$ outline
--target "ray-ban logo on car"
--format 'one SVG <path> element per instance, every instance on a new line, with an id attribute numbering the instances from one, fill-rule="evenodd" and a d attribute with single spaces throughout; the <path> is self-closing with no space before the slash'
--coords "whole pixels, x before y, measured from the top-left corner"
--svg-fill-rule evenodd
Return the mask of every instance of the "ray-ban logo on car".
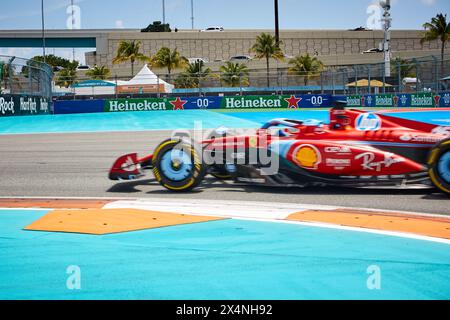
<path id="1" fill-rule="evenodd" d="M 356 119 L 355 124 L 355 128 L 360 131 L 375 131 L 381 128 L 381 120 L 378 115 L 371 113 L 366 113 L 359 115 Z"/>

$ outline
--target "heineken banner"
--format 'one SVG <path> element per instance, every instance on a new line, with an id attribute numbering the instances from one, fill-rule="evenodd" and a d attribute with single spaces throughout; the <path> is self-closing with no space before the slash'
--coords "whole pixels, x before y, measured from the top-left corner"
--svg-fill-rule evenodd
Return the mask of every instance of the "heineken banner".
<path id="1" fill-rule="evenodd" d="M 46 114 L 50 113 L 50 108 L 51 102 L 46 98 L 34 96 L 18 95 L 0 95 L 0 116 L 12 116 L 27 115 Z"/>
<path id="2" fill-rule="evenodd" d="M 286 109 L 331 107 L 332 95 L 280 95 L 278 96 L 237 96 L 215 97 L 192 97 L 184 98 L 180 97 L 168 98 L 123 99 L 106 100 L 104 110 L 106 112 L 146 111 L 177 110 L 216 109 L 226 109 L 230 110 L 245 109 Z"/>
<path id="3" fill-rule="evenodd" d="M 385 108 L 392 107 L 425 108 L 430 107 L 450 107 L 450 93 L 442 93 L 438 94 L 430 93 L 416 93 L 412 94 L 391 94 L 369 95 L 355 95 L 347 97 L 348 107 L 383 107 Z"/>
<path id="4" fill-rule="evenodd" d="M 240 96 L 208 97 L 181 97 L 159 98 L 116 99 L 98 100 L 84 100 L 56 101 L 54 105 L 55 113 L 75 113 L 108 112 L 151 111 L 184 110 L 236 110 L 291 109 L 328 108 L 332 106 L 332 100 L 346 98 L 329 95 L 310 95 L 287 95 L 265 96 Z M 356 95 L 347 97 L 348 107 L 372 107 L 389 108 L 396 107 L 413 108 L 436 107 L 450 107 L 450 92 L 436 94 L 430 93 L 407 94 Z M 7 104 L 5 103 L 5 113 Z"/>

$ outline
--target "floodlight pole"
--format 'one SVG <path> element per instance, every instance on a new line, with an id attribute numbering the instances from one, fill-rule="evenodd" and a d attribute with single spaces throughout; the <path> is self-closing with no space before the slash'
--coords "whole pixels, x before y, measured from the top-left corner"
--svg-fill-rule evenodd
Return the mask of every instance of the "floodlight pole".
<path id="1" fill-rule="evenodd" d="M 42 31 L 42 40 L 43 58 L 45 64 L 46 62 L 46 57 L 45 46 L 46 48 L 45 39 L 45 28 L 44 11 L 44 0 L 41 0 L 41 13 Z"/>
<path id="2" fill-rule="evenodd" d="M 165 24 L 165 0 L 162 0 L 162 6 L 163 20 L 163 24 Z"/>
<path id="3" fill-rule="evenodd" d="M 390 0 L 385 1 L 383 17 L 382 21 L 384 22 L 384 37 L 383 48 L 384 56 L 385 70 L 384 74 L 387 78 L 391 76 L 391 56 L 390 43 L 391 35 L 390 31 L 392 19 L 390 13 Z"/>
<path id="4" fill-rule="evenodd" d="M 194 0 L 191 0 L 191 27 L 193 31 L 194 28 Z"/>
<path id="5" fill-rule="evenodd" d="M 279 35 L 279 17 L 278 4 L 278 0 L 274 0 L 275 22 L 275 35 L 276 43 L 278 46 L 280 38 Z"/>

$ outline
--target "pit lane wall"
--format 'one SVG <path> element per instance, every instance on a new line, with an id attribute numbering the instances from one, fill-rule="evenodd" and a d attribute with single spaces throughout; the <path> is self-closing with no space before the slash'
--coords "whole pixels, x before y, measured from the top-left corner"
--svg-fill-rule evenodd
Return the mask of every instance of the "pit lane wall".
<path id="1" fill-rule="evenodd" d="M 54 101 L 54 114 L 109 112 L 150 111 L 183 110 L 220 110 L 225 111 L 269 109 L 297 109 L 330 108 L 334 99 L 347 99 L 349 107 L 375 107 L 386 108 L 393 107 L 416 108 L 443 107 L 450 107 L 450 93 L 445 92 L 437 94 L 430 93 L 412 94 L 390 94 L 370 95 L 334 96 L 326 94 L 308 95 L 288 95 L 254 96 L 192 97 L 148 98 L 126 99 L 86 100 Z"/>
<path id="2" fill-rule="evenodd" d="M 7 116 L 35 115 L 46 114 L 52 113 L 52 102 L 47 98 L 41 96 L 23 95 L 0 95 L 0 117 Z"/>

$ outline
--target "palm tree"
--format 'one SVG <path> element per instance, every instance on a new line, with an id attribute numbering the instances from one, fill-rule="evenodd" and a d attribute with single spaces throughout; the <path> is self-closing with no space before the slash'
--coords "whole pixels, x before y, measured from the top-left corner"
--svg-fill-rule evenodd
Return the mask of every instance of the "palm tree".
<path id="1" fill-rule="evenodd" d="M 249 71 L 246 65 L 239 63 L 226 62 L 226 65 L 220 67 L 220 71 L 222 74 L 221 80 L 228 86 L 232 87 L 249 86 L 249 81 L 248 77 Z"/>
<path id="2" fill-rule="evenodd" d="M 55 84 L 61 87 L 65 87 L 67 88 L 72 85 L 75 81 L 77 76 L 76 70 L 73 68 L 66 68 L 59 71 L 59 72 L 55 82 Z"/>
<path id="3" fill-rule="evenodd" d="M 100 66 L 94 66 L 94 68 L 87 71 L 86 74 L 87 76 L 91 77 L 91 79 L 105 80 L 106 79 L 111 75 L 110 69 L 104 66 L 98 67 Z"/>
<path id="4" fill-rule="evenodd" d="M 422 44 L 427 41 L 432 41 L 440 39 L 441 43 L 441 60 L 442 62 L 441 67 L 443 72 L 443 66 L 445 47 L 446 42 L 450 39 L 450 23 L 447 22 L 447 15 L 440 13 L 433 17 L 430 22 L 423 24 L 423 26 L 426 30 L 421 41 Z"/>
<path id="5" fill-rule="evenodd" d="M 130 41 L 122 40 L 119 44 L 116 57 L 112 60 L 113 64 L 117 64 L 129 61 L 131 62 L 131 76 L 134 76 L 134 63 L 137 61 L 148 61 L 149 58 L 140 52 L 141 42 L 134 40 Z"/>
<path id="6" fill-rule="evenodd" d="M 289 63 L 290 67 L 288 69 L 288 73 L 293 75 L 304 76 L 304 85 L 306 86 L 309 80 L 318 76 L 318 73 L 323 70 L 324 64 L 316 57 L 312 57 L 308 54 L 304 54 L 306 55 L 297 56 L 290 60 Z"/>
<path id="7" fill-rule="evenodd" d="M 172 52 L 168 47 L 163 47 L 151 58 L 150 62 L 151 66 L 161 68 L 167 68 L 168 72 L 168 79 L 170 82 L 171 71 L 175 69 L 182 68 L 188 65 L 188 60 L 179 53 L 176 48 Z"/>
<path id="8" fill-rule="evenodd" d="M 266 58 L 267 76 L 267 86 L 270 87 L 270 79 L 269 75 L 270 63 L 269 59 L 272 58 L 276 60 L 284 60 L 284 55 L 280 47 L 281 41 L 277 43 L 275 37 L 271 35 L 266 33 L 262 33 L 261 35 L 257 36 L 255 43 L 250 50 L 250 51 L 254 52 L 257 59 L 261 59 Z"/>
<path id="9" fill-rule="evenodd" d="M 185 72 L 179 75 L 175 81 L 176 86 L 180 88 L 198 88 L 199 86 L 200 80 L 210 76 L 212 72 L 210 68 L 204 68 L 204 61 L 197 61 L 193 63 L 189 63 L 186 67 Z"/>

